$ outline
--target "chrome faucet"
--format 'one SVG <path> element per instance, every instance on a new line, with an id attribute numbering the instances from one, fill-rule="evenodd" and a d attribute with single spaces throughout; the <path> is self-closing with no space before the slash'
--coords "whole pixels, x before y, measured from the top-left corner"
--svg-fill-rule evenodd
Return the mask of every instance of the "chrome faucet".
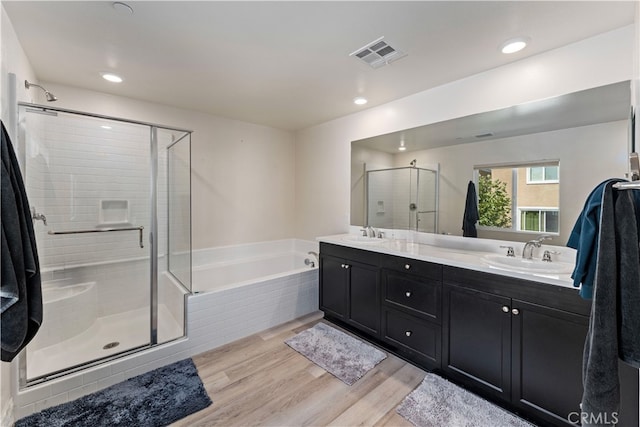
<path id="1" fill-rule="evenodd" d="M 32 219 L 35 220 L 42 220 L 44 225 L 47 226 L 47 220 L 45 215 L 40 213 L 37 213 L 35 207 L 32 207 L 31 209 Z"/>
<path id="2" fill-rule="evenodd" d="M 375 228 L 374 228 L 370 226 L 366 226 L 365 228 L 367 237 L 371 237 L 375 238 L 377 233 L 376 232 Z"/>
<path id="3" fill-rule="evenodd" d="M 305 261 L 305 265 L 307 265 L 313 268 L 318 264 L 319 264 L 319 258 L 318 253 L 313 251 L 310 251 L 306 254 L 313 256 L 315 259 L 315 261 L 308 259 L 310 258 L 305 258 L 304 263 Z"/>
<path id="4" fill-rule="evenodd" d="M 547 239 L 551 241 L 552 237 L 547 235 L 542 235 L 536 239 L 526 242 L 524 246 L 522 254 L 522 258 L 527 259 L 532 259 L 533 255 L 533 249 L 541 247 L 543 241 Z"/>

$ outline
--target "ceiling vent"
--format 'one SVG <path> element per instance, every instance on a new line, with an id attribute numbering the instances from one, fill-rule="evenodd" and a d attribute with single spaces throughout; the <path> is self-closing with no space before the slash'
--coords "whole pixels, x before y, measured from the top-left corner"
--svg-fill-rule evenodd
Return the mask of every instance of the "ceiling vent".
<path id="1" fill-rule="evenodd" d="M 380 37 L 380 38 L 369 43 L 363 47 L 353 52 L 349 55 L 358 59 L 364 62 L 373 68 L 378 68 L 402 58 L 407 55 L 407 54 L 391 46 L 388 42 L 384 41 L 384 37 Z"/>

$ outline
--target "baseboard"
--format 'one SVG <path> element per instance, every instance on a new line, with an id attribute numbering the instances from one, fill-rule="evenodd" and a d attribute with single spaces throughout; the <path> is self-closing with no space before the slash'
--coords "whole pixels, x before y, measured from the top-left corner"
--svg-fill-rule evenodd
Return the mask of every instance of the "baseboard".
<path id="1" fill-rule="evenodd" d="M 12 426 L 14 423 L 14 419 L 13 415 L 14 411 L 14 407 L 13 398 L 3 399 L 0 410 L 0 426 Z"/>

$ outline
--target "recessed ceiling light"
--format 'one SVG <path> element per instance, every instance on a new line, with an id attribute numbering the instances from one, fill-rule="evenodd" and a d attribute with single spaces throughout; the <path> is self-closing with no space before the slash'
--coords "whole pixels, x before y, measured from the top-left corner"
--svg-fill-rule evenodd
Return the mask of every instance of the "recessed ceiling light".
<path id="1" fill-rule="evenodd" d="M 357 97 L 352 101 L 357 105 L 363 105 L 367 103 L 368 101 L 366 98 L 362 97 Z"/>
<path id="2" fill-rule="evenodd" d="M 401 140 L 400 145 L 398 148 L 399 151 L 405 151 L 406 149 L 405 143 L 404 140 Z"/>
<path id="3" fill-rule="evenodd" d="M 112 129 L 112 127 L 107 125 L 101 125 L 101 128 L 107 130 Z"/>
<path id="4" fill-rule="evenodd" d="M 117 83 L 119 83 L 123 81 L 123 79 L 117 75 L 110 73 L 103 73 L 102 76 L 104 79 L 110 82 Z"/>
<path id="5" fill-rule="evenodd" d="M 517 52 L 523 49 L 528 45 L 529 39 L 525 37 L 519 37 L 517 38 L 513 38 L 506 41 L 500 45 L 500 51 L 505 54 L 509 54 Z"/>

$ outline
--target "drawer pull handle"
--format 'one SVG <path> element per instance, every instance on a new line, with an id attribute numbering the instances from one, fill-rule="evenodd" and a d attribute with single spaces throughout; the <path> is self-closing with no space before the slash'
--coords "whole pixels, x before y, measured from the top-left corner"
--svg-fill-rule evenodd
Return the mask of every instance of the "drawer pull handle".
<path id="1" fill-rule="evenodd" d="M 503 306 L 502 309 L 503 312 L 508 313 L 509 311 L 509 307 L 507 306 Z"/>
<path id="2" fill-rule="evenodd" d="M 405 292 L 406 297 L 411 297 L 412 293 L 411 291 L 406 291 L 408 292 Z"/>
<path id="3" fill-rule="evenodd" d="M 412 335 L 412 331 L 406 331 L 405 334 L 408 338 L 409 337 Z"/>
<path id="4" fill-rule="evenodd" d="M 411 268 L 410 264 L 405 264 L 404 268 L 407 270 L 409 270 Z"/>
<path id="5" fill-rule="evenodd" d="M 516 308 L 515 308 L 511 310 L 513 315 L 517 315 L 519 314 L 519 310 Z"/>

